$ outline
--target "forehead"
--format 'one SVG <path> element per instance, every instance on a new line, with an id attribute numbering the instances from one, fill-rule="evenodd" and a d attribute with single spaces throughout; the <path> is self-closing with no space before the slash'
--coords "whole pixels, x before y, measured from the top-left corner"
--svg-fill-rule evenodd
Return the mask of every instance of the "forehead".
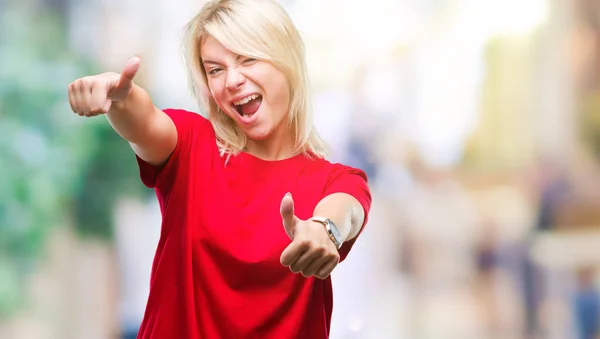
<path id="1" fill-rule="evenodd" d="M 217 40 L 211 36 L 207 36 L 201 44 L 200 49 L 201 59 L 208 59 L 213 60 L 220 59 L 235 58 L 239 56 L 228 49 L 224 46 Z"/>

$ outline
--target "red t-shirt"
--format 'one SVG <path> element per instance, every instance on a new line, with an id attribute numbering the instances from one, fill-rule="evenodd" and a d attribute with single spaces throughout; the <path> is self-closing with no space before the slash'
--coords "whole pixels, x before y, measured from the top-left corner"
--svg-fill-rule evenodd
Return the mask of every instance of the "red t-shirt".
<path id="1" fill-rule="evenodd" d="M 174 122 L 178 132 L 178 143 L 168 162 L 158 169 L 138 159 L 142 182 L 147 186 L 155 188 L 163 217 L 160 237 L 152 269 L 150 292 L 145 314 L 138 336 L 142 339 L 226 339 L 232 338 L 259 339 L 322 339 L 328 337 L 333 304 L 331 279 L 304 278 L 301 274 L 294 274 L 280 263 L 280 254 L 291 243 L 283 227 L 279 207 L 284 194 L 291 191 L 294 198 L 296 215 L 304 220 L 310 218 L 316 205 L 323 197 L 336 192 L 348 193 L 359 201 L 368 214 L 371 198 L 365 173 L 360 170 L 321 160 L 311 160 L 301 155 L 281 161 L 265 161 L 245 153 L 229 158 L 220 155 L 211 123 L 200 115 L 182 110 L 164 110 Z M 346 257 L 354 241 L 345 242 L 340 252 L 342 259 Z"/>

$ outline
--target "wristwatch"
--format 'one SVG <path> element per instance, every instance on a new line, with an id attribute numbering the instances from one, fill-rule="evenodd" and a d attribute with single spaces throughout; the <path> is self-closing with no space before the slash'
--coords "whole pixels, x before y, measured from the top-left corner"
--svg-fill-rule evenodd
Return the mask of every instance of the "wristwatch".
<path id="1" fill-rule="evenodd" d="M 329 237 L 339 251 L 342 245 L 342 237 L 337 227 L 330 219 L 322 217 L 313 217 L 309 220 L 322 224 L 327 232 Z"/>

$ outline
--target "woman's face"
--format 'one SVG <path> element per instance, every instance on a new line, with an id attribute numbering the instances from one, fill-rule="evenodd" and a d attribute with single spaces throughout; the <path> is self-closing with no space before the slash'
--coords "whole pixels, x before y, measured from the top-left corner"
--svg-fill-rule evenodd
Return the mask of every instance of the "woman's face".
<path id="1" fill-rule="evenodd" d="M 283 73 L 268 62 L 256 60 L 236 54 L 227 49 L 215 39 L 208 36 L 201 47 L 201 57 L 208 81 L 208 87 L 213 98 L 222 111 L 234 120 L 250 140 L 261 141 L 273 138 L 282 138 L 286 136 L 287 117 L 289 113 L 290 97 L 289 85 Z"/>

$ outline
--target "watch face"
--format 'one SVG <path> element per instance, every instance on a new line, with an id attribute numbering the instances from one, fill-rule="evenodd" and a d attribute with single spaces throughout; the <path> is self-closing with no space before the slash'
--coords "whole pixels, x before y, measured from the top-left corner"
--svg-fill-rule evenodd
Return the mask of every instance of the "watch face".
<path id="1" fill-rule="evenodd" d="M 330 226 L 331 231 L 334 237 L 339 241 L 341 240 L 341 234 L 338 229 L 336 225 L 330 220 L 328 220 L 328 222 Z"/>

